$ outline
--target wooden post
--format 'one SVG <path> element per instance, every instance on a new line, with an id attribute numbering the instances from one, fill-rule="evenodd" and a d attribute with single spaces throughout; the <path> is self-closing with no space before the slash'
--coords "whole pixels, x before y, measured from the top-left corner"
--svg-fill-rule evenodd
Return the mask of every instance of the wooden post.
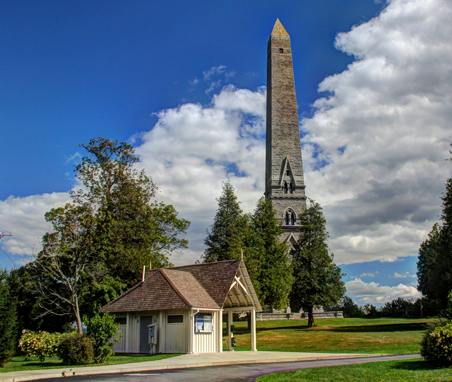
<path id="1" fill-rule="evenodd" d="M 194 317 L 195 313 L 193 309 L 191 309 L 190 312 L 190 326 L 189 345 L 189 353 L 193 354 L 194 352 Z"/>
<path id="2" fill-rule="evenodd" d="M 256 311 L 255 307 L 253 307 L 250 313 L 251 317 L 251 351 L 257 351 L 256 344 Z"/>
<path id="3" fill-rule="evenodd" d="M 159 314 L 159 342 L 158 346 L 160 354 L 161 353 L 165 353 L 166 351 L 166 319 L 167 321 L 166 315 L 164 311 L 160 311 Z"/>
<path id="4" fill-rule="evenodd" d="M 233 347 L 232 346 L 232 338 L 231 327 L 233 324 L 233 312 L 229 310 L 228 313 L 228 345 L 229 351 L 234 351 Z"/>
<path id="5" fill-rule="evenodd" d="M 223 312 L 221 309 L 218 313 L 217 311 L 218 316 L 217 323 L 217 342 L 218 340 L 217 352 L 222 352 L 223 350 Z"/>

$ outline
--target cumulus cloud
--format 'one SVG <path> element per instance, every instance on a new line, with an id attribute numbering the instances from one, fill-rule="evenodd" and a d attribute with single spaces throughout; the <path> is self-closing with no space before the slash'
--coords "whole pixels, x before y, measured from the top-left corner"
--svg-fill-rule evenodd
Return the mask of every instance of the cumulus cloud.
<path id="1" fill-rule="evenodd" d="M 157 114 L 158 122 L 151 130 L 141 135 L 141 144 L 135 149 L 141 160 L 139 166 L 145 169 L 158 186 L 157 199 L 174 205 L 182 217 L 192 222 L 187 238 L 190 242 L 190 248 L 171 260 L 177 264 L 191 263 L 199 259 L 203 251 L 203 242 L 206 235 L 206 230 L 212 222 L 217 206 L 216 198 L 220 197 L 223 181 L 230 179 L 235 188 L 243 209 L 247 212 L 251 211 L 264 191 L 265 126 L 265 106 L 266 98 L 265 87 L 253 92 L 245 89 L 237 89 L 230 85 L 224 88 L 220 93 L 213 96 L 211 105 L 185 104 L 176 108 L 163 110 Z M 69 193 L 55 193 L 18 198 L 11 197 L 0 203 L 0 220 L 8 222 L 8 230 L 14 233 L 27 252 L 40 251 L 40 238 L 50 227 L 44 220 L 44 213 L 54 207 L 64 205 L 69 199 Z M 23 253 L 10 241 L 5 250 L 12 253 Z"/>
<path id="2" fill-rule="evenodd" d="M 147 169 L 160 189 L 158 197 L 175 206 L 183 217 L 193 221 L 189 231 L 190 250 L 184 252 L 184 256 L 173 261 L 186 263 L 198 260 L 203 251 L 203 241 L 206 235 L 206 228 L 212 223 L 217 205 L 216 199 L 221 193 L 222 182 L 229 178 L 235 187 L 243 209 L 248 212 L 253 209 L 256 202 L 263 195 L 265 146 L 263 138 L 265 131 L 264 121 L 265 111 L 265 89 L 253 91 L 228 86 L 215 96 L 210 106 L 204 107 L 198 104 L 185 104 L 173 109 L 167 109 L 158 113 L 158 121 L 152 130 L 142 135 L 143 144 L 136 148 L 141 160 L 140 165 Z"/>
<path id="3" fill-rule="evenodd" d="M 41 240 L 44 233 L 48 231 L 51 227 L 44 219 L 44 214 L 52 208 L 59 207 L 70 201 L 69 193 L 53 193 L 49 194 L 35 195 L 21 198 L 11 196 L 4 201 L 0 201 L 0 220 L 2 223 L 0 230 L 6 230 L 14 236 L 14 240 L 10 239 L 4 243 L 4 250 L 12 254 L 26 255 L 25 258 L 37 253 L 41 248 Z M 7 265 L 12 267 L 12 264 Z"/>
<path id="4" fill-rule="evenodd" d="M 373 282 L 367 283 L 363 282 L 360 278 L 358 278 L 346 283 L 345 285 L 347 289 L 347 294 L 360 304 L 381 304 L 399 298 L 416 299 L 421 297 L 421 293 L 412 285 L 400 284 L 394 287 L 382 286 L 378 283 Z"/>
<path id="5" fill-rule="evenodd" d="M 319 90 L 327 95 L 314 102 L 314 116 L 302 120 L 301 129 L 307 135 L 303 138 L 307 193 L 323 205 L 331 237 L 330 243 L 339 264 L 378 260 L 389 261 L 405 256 L 414 256 L 440 212 L 439 196 L 444 189 L 445 180 L 450 174 L 450 164 L 445 162 L 452 137 L 450 126 L 452 114 L 452 23 L 452 4 L 446 0 L 390 0 L 386 9 L 378 17 L 337 36 L 336 47 L 346 53 L 355 57 L 355 61 L 343 72 L 327 78 L 319 85 Z"/>

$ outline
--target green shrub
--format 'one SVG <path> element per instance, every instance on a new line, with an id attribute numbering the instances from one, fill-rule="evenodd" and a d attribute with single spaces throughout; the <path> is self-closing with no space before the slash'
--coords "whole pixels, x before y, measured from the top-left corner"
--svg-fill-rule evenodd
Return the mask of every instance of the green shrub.
<path id="1" fill-rule="evenodd" d="M 35 332 L 25 329 L 22 331 L 22 335 L 19 341 L 19 346 L 26 355 L 26 357 L 34 357 L 38 358 L 40 362 L 44 362 L 45 357 L 52 357 L 56 353 L 61 337 L 61 333 L 50 333 L 43 331 Z"/>
<path id="2" fill-rule="evenodd" d="M 93 356 L 93 344 L 91 338 L 85 334 L 81 334 L 77 334 L 65 335 L 59 345 L 57 354 L 60 359 L 66 364 L 71 365 L 83 365 L 92 362 Z"/>
<path id="3" fill-rule="evenodd" d="M 427 360 L 442 365 L 452 365 L 452 322 L 439 321 L 430 326 L 424 336 L 421 342 L 421 355 Z"/>
<path id="4" fill-rule="evenodd" d="M 108 314 L 99 315 L 97 312 L 93 317 L 90 318 L 86 316 L 83 317 L 83 321 L 87 327 L 87 331 L 93 342 L 94 362 L 97 363 L 105 363 L 111 356 L 113 347 L 115 342 L 119 342 L 122 336 L 116 336 L 119 324 L 115 322 L 115 316 Z"/>

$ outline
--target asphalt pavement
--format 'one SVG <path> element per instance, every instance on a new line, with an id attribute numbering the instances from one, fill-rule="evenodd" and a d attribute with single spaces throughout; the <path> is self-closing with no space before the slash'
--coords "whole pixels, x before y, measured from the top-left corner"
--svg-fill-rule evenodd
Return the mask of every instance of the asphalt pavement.
<path id="1" fill-rule="evenodd" d="M 268 363 L 258 364 L 244 364 L 224 366 L 198 367 L 181 369 L 161 370 L 157 370 L 96 375 L 74 376 L 69 379 L 73 382 L 89 381 L 96 382 L 110 382 L 114 381 L 129 382 L 164 382 L 197 381 L 228 382 L 250 382 L 254 381 L 261 376 L 273 373 L 294 370 L 320 367 L 346 365 L 361 363 L 402 360 L 420 358 L 419 354 L 409 354 L 411 355 L 381 356 L 369 358 L 351 358 L 333 359 L 313 360 L 309 361 Z M 38 381 L 60 382 L 69 380 L 66 376 L 61 378 L 43 379 Z"/>

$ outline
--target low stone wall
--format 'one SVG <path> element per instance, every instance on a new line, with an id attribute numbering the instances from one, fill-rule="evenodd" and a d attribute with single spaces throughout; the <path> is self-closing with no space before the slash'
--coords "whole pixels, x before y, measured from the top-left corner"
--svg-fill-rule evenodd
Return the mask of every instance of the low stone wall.
<path id="1" fill-rule="evenodd" d="M 279 320 L 294 319 L 294 313 L 257 313 L 256 315 L 256 319 L 261 321 L 266 320 Z M 300 314 L 297 315 L 300 316 Z"/>
<path id="2" fill-rule="evenodd" d="M 256 313 L 256 319 L 260 321 L 269 320 L 281 320 L 302 319 L 306 319 L 308 318 L 306 313 Z M 329 311 L 325 312 L 313 312 L 314 319 L 331 318 L 343 318 L 343 311 Z"/>
<path id="3" fill-rule="evenodd" d="M 313 313 L 314 319 L 329 318 L 344 318 L 343 316 L 343 312 L 341 311 L 327 311 L 325 312 L 315 312 Z M 301 318 L 304 319 L 308 319 L 308 317 L 307 313 L 303 313 Z"/>

